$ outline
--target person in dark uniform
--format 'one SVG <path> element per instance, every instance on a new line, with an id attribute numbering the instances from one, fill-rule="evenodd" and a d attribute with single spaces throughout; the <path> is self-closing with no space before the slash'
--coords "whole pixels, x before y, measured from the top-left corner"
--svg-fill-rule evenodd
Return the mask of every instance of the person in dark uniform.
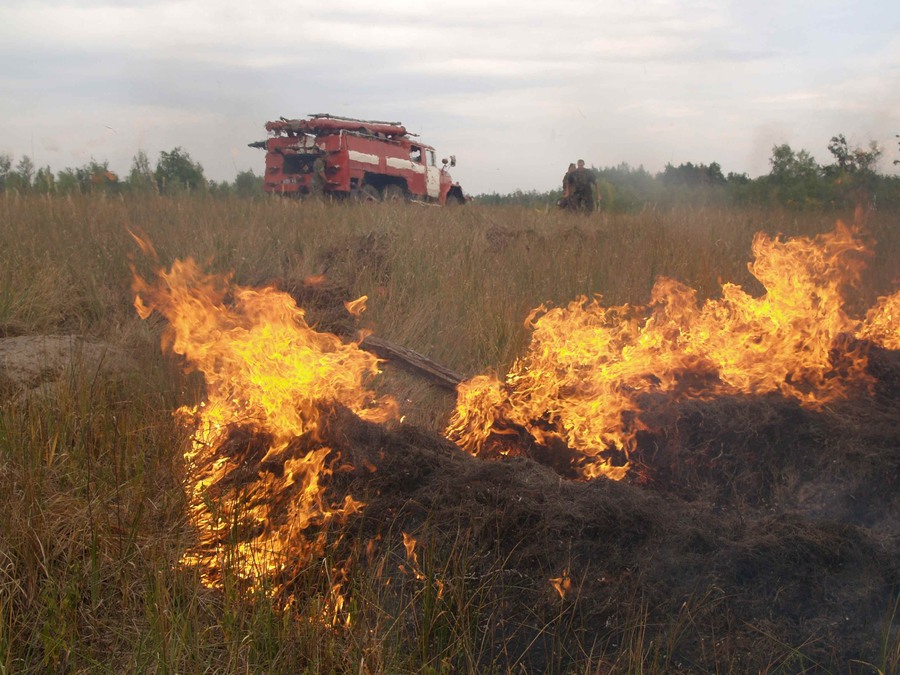
<path id="1" fill-rule="evenodd" d="M 567 170 L 562 179 L 562 196 L 557 202 L 557 207 L 566 210 L 572 210 L 574 206 L 573 185 L 574 175 L 576 168 L 575 163 L 570 163 Z"/>
<path id="2" fill-rule="evenodd" d="M 596 209 L 596 205 L 599 200 L 599 191 L 595 175 L 592 171 L 586 168 L 584 160 L 579 159 L 575 170 L 572 177 L 574 204 L 575 209 L 587 213 L 591 213 Z"/>
<path id="3" fill-rule="evenodd" d="M 570 163 L 562 181 L 563 197 L 567 201 L 571 198 L 573 190 L 573 181 L 576 168 L 575 163 Z"/>

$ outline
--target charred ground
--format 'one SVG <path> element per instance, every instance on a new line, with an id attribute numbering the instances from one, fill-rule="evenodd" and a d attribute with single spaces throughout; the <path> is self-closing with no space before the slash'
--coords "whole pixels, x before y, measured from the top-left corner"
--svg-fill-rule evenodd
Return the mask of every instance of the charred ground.
<path id="1" fill-rule="evenodd" d="M 634 649 L 636 625 L 642 623 L 640 636 L 660 667 L 670 672 L 788 670 L 869 672 L 884 661 L 885 636 L 897 631 L 893 605 L 900 579 L 898 540 L 900 463 L 898 452 L 900 354 L 879 350 L 872 353 L 871 369 L 878 377 L 876 389 L 820 411 L 810 411 L 776 395 L 682 402 L 648 401 L 653 425 L 640 438 L 637 469 L 624 481 L 576 481 L 541 463 L 551 452 L 532 443 L 516 458 L 484 459 L 467 455 L 441 437 L 416 427 L 369 425 L 344 410 L 330 410 L 318 439 L 298 439 L 287 454 L 300 454 L 324 444 L 333 449 L 334 472 L 327 490 L 334 500 L 350 494 L 367 505 L 350 523 L 352 538 L 337 537 L 330 553 L 340 558 L 362 542 L 394 542 L 407 532 L 430 550 L 430 571 L 420 578 L 390 570 L 391 589 L 434 583 L 464 555 L 465 569 L 456 569 L 455 591 L 435 600 L 440 611 L 452 617 L 460 595 L 478 596 L 480 629 L 487 636 L 475 660 L 484 670 L 524 666 L 530 673 L 618 662 L 620 649 Z M 260 464 L 266 441 L 236 429 L 221 451 L 246 464 L 244 477 L 279 470 L 284 457 Z M 549 580 L 569 577 L 571 585 L 562 598 Z"/>

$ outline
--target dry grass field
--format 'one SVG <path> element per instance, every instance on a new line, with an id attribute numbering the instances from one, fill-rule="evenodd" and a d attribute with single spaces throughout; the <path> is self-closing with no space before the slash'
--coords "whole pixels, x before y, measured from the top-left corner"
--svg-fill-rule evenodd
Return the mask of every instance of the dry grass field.
<path id="1" fill-rule="evenodd" d="M 813 412 L 776 397 L 733 397 L 657 410 L 660 425 L 641 438 L 642 462 L 660 470 L 620 482 L 568 480 L 527 457 L 489 463 L 462 453 L 442 437 L 455 405 L 453 395 L 389 364 L 371 386 L 396 398 L 404 422 L 381 427 L 336 410 L 320 434 L 354 466 L 378 465 L 370 480 L 356 472 L 334 473 L 330 491 L 361 496 L 367 507 L 329 536 L 327 554 L 299 566 L 277 594 L 262 582 L 249 586 L 225 571 L 214 589 L 180 560 L 192 541 L 185 455 L 193 432 L 172 413 L 204 398 L 204 378 L 159 346 L 166 322 L 158 313 L 143 321 L 134 308 L 133 272 L 150 279 L 155 269 L 131 233 L 151 240 L 163 267 L 187 257 L 245 287 L 276 286 L 303 302 L 310 325 L 350 340 L 360 328 L 425 355 L 464 376 L 506 372 L 530 343 L 525 318 L 538 305 L 561 306 L 581 295 L 601 294 L 604 304 L 646 304 L 656 278 L 669 276 L 697 290 L 699 300 L 717 297 L 727 280 L 756 295 L 764 290 L 747 269 L 754 233 L 812 236 L 833 229 L 836 215 L 762 210 L 681 209 L 589 218 L 548 210 L 468 206 L 446 209 L 407 205 L 331 205 L 288 201 L 157 197 L 20 197 L 4 193 L 0 198 L 0 630 L 0 672 L 431 672 L 895 672 L 900 665 L 897 541 L 900 365 L 885 351 L 875 392 Z M 872 253 L 846 308 L 858 314 L 900 285 L 900 216 L 875 212 L 857 219 Z M 336 582 L 346 600 L 338 624 L 323 619 Z M 342 302 L 368 295 L 367 310 L 357 319 L 344 312 Z M 414 530 L 419 543 L 414 563 L 400 535 Z M 703 462 L 702 453 L 733 452 L 729 462 Z"/>

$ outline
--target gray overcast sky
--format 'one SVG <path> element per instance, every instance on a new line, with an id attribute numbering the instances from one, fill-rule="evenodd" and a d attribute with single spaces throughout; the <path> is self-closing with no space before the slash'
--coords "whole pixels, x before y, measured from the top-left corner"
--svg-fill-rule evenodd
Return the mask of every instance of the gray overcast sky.
<path id="1" fill-rule="evenodd" d="M 455 177 L 468 193 L 554 188 L 568 163 L 580 157 L 597 167 L 626 163 L 656 172 L 670 163 L 718 161 L 726 171 L 766 174 L 773 144 L 808 150 L 823 164 L 830 160 L 826 147 L 831 136 L 842 132 L 853 145 L 875 140 L 886 150 L 880 168 L 892 172 L 900 129 L 900 2 L 761 0 L 755 2 L 456 0 L 341 0 L 329 3 L 279 0 L 257 3 L 223 0 L 80 2 L 0 0 L 0 153 L 32 156 L 38 166 L 79 166 L 94 158 L 127 175 L 134 153 L 143 148 L 155 163 L 159 151 L 181 146 L 202 163 L 208 178 L 231 180 L 239 169 L 263 170 L 263 152 L 246 146 L 265 137 L 265 120 L 324 112 L 355 117 L 400 120 L 444 155 L 457 154 Z"/>

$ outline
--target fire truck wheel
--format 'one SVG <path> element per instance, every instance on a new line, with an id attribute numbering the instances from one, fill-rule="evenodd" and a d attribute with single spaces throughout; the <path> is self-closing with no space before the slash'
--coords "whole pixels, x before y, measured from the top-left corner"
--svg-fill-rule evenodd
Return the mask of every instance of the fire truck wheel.
<path id="1" fill-rule="evenodd" d="M 401 186 L 394 184 L 389 184 L 384 187 L 383 192 L 383 201 L 388 202 L 403 202 L 406 198 L 404 190 Z"/>
<path id="2" fill-rule="evenodd" d="M 359 202 L 373 202 L 380 201 L 380 195 L 377 189 L 373 186 L 368 184 L 361 187 L 356 195 Z"/>

